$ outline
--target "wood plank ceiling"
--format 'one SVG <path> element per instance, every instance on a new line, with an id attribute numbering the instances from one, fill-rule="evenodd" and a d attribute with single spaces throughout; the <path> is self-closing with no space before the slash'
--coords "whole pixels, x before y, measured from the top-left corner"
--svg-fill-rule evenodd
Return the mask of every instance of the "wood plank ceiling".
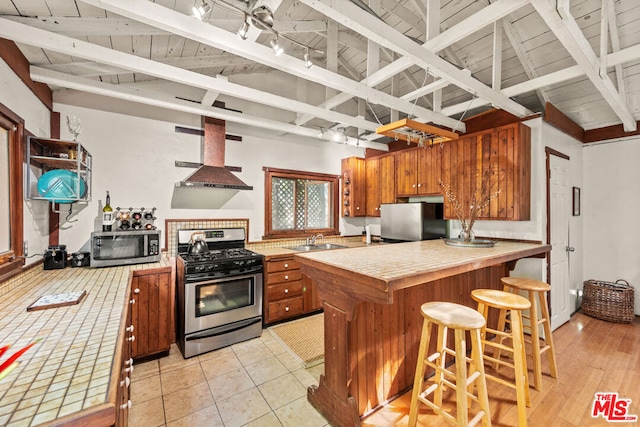
<path id="1" fill-rule="evenodd" d="M 548 101 L 585 130 L 621 124 L 625 131 L 636 132 L 640 109 L 640 2 L 631 0 L 209 0 L 0 0 L 0 37 L 15 41 L 30 63 L 32 78 L 58 90 L 70 89 L 229 120 L 274 130 L 324 139 L 335 129 L 344 128 L 350 142 L 383 149 L 387 140 L 375 134 L 376 126 L 406 117 L 463 132 L 466 126 L 459 119 L 496 107 L 522 118 L 542 111 Z M 231 109 L 238 98 L 257 105 L 244 114 L 211 106 L 216 99 L 224 100 Z M 264 6 L 272 11 L 273 25 L 256 22 L 249 18 Z M 202 22 L 192 16 L 192 7 L 204 3 L 213 7 Z M 246 15 L 251 24 L 245 41 L 236 35 Z M 276 58 L 269 43 L 276 38 L 286 51 Z M 314 65 L 308 68 L 303 64 L 307 53 Z"/>

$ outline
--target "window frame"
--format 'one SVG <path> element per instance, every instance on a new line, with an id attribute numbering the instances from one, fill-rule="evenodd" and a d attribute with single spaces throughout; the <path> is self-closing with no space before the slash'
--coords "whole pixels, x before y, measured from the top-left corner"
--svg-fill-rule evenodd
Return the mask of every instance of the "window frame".
<path id="1" fill-rule="evenodd" d="M 326 236 L 335 235 L 339 235 L 339 182 L 340 176 L 338 175 L 282 169 L 264 167 L 263 169 L 265 173 L 265 204 L 264 208 L 265 216 L 265 230 L 263 239 L 291 238 L 304 237 L 314 234 L 322 234 Z M 332 198 L 331 214 L 333 227 L 327 228 L 319 228 L 299 230 L 274 230 L 272 226 L 272 177 L 292 179 L 301 179 L 313 181 L 320 181 L 329 182 L 331 186 L 330 190 Z"/>
<path id="2" fill-rule="evenodd" d="M 24 145 L 24 121 L 0 102 L 0 126 L 8 131 L 9 181 L 10 228 L 11 232 L 10 247 L 9 251 L 0 254 L 0 278 L 21 268 L 25 263 L 23 248 L 23 177 Z"/>

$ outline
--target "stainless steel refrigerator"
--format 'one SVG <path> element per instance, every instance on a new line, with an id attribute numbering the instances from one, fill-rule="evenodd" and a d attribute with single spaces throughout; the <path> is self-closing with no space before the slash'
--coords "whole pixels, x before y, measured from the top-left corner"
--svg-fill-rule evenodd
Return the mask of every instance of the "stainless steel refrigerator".
<path id="1" fill-rule="evenodd" d="M 381 204 L 381 236 L 384 241 L 414 241 L 436 239 L 447 237 L 447 221 L 443 219 L 444 210 L 443 203 L 413 202 L 407 203 Z"/>

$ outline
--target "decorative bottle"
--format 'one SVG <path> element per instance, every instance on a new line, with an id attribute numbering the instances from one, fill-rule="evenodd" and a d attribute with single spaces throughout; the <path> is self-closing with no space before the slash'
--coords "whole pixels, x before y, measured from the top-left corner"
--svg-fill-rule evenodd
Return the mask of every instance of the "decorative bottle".
<path id="1" fill-rule="evenodd" d="M 110 204 L 110 198 L 109 191 L 106 192 L 105 206 L 103 207 L 102 228 L 102 232 L 112 231 L 113 215 L 113 210 Z"/>

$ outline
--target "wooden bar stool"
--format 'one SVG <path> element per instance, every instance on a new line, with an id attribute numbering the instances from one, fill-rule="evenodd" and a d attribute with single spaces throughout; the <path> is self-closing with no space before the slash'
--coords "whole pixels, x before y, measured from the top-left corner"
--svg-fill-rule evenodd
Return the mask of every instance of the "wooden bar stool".
<path id="1" fill-rule="evenodd" d="M 418 403 L 422 402 L 450 423 L 459 426 L 475 426 L 481 419 L 483 426 L 491 426 L 490 412 L 482 357 L 480 332 L 485 325 L 485 318 L 476 311 L 463 305 L 446 302 L 431 302 L 421 305 L 421 312 L 424 319 L 414 383 L 410 407 L 409 426 L 415 426 L 417 421 Z M 445 386 L 456 390 L 456 418 L 442 407 L 443 390 Z M 434 383 L 424 390 L 424 377 L 427 365 L 435 370 Z M 427 356 L 433 327 L 438 326 L 436 352 Z M 470 401 L 478 402 L 480 410 L 470 422 L 468 413 Z M 454 329 L 455 345 L 454 350 L 447 347 L 447 329 Z M 455 372 L 444 367 L 447 355 L 455 356 Z M 470 332 L 472 351 L 471 358 L 467 357 L 466 331 Z M 469 392 L 474 385 L 478 388 L 477 396 Z M 471 366 L 468 376 L 467 363 Z M 433 400 L 427 399 L 433 392 Z"/>
<path id="2" fill-rule="evenodd" d="M 546 293 L 550 291 L 550 287 L 547 283 L 527 278 L 509 277 L 505 277 L 500 280 L 504 287 L 504 291 L 513 292 L 526 291 L 531 305 L 529 316 L 523 315 L 523 318 L 529 319 L 529 325 L 525 325 L 524 329 L 530 331 L 532 352 L 531 358 L 533 362 L 534 384 L 535 389 L 540 391 L 542 388 L 542 376 L 541 355 L 546 352 L 549 364 L 551 377 L 558 378 L 557 367 L 548 307 L 546 297 Z M 543 343 L 541 346 L 539 330 L 539 325 L 543 325 L 544 337 Z M 501 317 L 499 320 L 504 327 L 505 319 Z M 538 305 L 540 310 L 540 318 L 538 314 Z"/>
<path id="3" fill-rule="evenodd" d="M 511 328 L 508 332 L 503 329 L 492 329 L 486 326 L 482 330 L 483 357 L 485 361 L 493 362 L 495 366 L 501 365 L 514 369 L 514 383 L 503 378 L 487 373 L 486 378 L 515 389 L 518 413 L 519 427 L 526 427 L 527 423 L 526 407 L 530 407 L 529 385 L 526 364 L 526 356 L 524 348 L 524 339 L 522 325 L 522 311 L 530 308 L 531 304 L 526 298 L 512 293 L 490 289 L 476 289 L 471 292 L 472 299 L 478 302 L 478 310 L 487 320 L 490 307 L 509 313 L 510 317 Z M 500 357 L 502 351 L 510 352 L 513 357 L 512 363 Z M 486 351 L 486 345 L 496 350 L 489 356 Z M 496 341 L 488 340 L 487 333 L 496 335 Z M 504 339 L 510 339 L 512 345 L 508 346 L 503 343 Z"/>

